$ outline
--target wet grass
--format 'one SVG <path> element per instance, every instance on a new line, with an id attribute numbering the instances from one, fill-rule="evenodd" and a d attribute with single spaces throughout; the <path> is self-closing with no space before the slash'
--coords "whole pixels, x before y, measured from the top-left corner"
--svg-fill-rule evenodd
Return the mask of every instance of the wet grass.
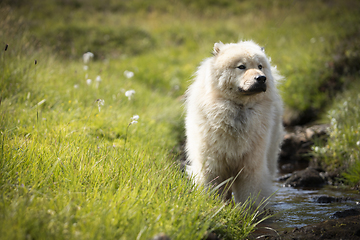
<path id="1" fill-rule="evenodd" d="M 179 142 L 184 141 L 182 96 L 199 62 L 210 55 L 214 41 L 233 42 L 242 39 L 253 39 L 264 47 L 287 80 L 280 86 L 290 121 L 308 110 L 319 111 L 330 102 L 329 93 L 333 88 L 325 87 L 335 72 L 333 54 L 346 37 L 355 35 L 360 20 L 357 14 L 358 5 L 357 1 L 329 2 L 298 2 L 278 1 L 274 2 L 252 1 L 237 3 L 230 1 L 147 1 L 36 1 L 3 1 L 0 5 L 0 36 L 2 47 L 0 69 L 0 132 L 1 161 L 0 166 L 0 239 L 36 238 L 41 239 L 149 239 L 162 231 L 173 239 L 202 239 L 211 231 L 216 232 L 220 238 L 228 239 L 245 238 L 255 227 L 258 212 L 247 212 L 246 205 L 236 208 L 223 204 L 212 194 L 200 189 L 195 189 L 176 161 Z M 83 54 L 90 51 L 95 55 L 87 64 L 82 61 Z M 354 81 L 336 77 L 336 82 L 349 86 Z M 136 92 L 129 99 L 128 90 Z M 353 49 L 345 45 L 342 50 Z M 133 123 L 135 114 L 140 117 Z M 356 100 L 351 96 L 349 103 Z M 339 122 L 350 118 L 345 116 Z"/>

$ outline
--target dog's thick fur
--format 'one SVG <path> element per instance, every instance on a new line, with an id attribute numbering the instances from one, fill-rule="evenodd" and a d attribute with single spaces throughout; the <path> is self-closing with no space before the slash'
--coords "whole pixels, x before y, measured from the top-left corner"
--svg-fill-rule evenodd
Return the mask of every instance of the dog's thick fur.
<path id="1" fill-rule="evenodd" d="M 213 57 L 204 60 L 198 69 L 194 81 L 186 92 L 186 131 L 187 139 L 186 148 L 189 171 L 193 176 L 196 183 L 208 186 L 218 185 L 220 194 L 226 199 L 230 199 L 233 191 L 236 203 L 244 202 L 251 196 L 257 199 L 257 203 L 273 194 L 272 181 L 276 171 L 277 161 L 280 145 L 283 135 L 282 116 L 283 110 L 282 101 L 276 88 L 276 83 L 281 77 L 271 65 L 262 48 L 250 40 L 229 44 L 215 43 Z M 231 186 L 226 187 L 220 183 L 232 177 Z"/>

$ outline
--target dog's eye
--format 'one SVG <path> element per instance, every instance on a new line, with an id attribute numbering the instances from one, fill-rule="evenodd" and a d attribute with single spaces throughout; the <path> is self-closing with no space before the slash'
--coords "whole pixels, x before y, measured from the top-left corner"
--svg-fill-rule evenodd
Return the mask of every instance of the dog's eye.
<path id="1" fill-rule="evenodd" d="M 258 67 L 261 71 L 262 67 L 263 69 L 262 65 L 258 65 Z"/>
<path id="2" fill-rule="evenodd" d="M 238 66 L 238 68 L 244 70 L 242 69 L 246 69 L 246 66 L 245 65 L 242 65 Z"/>

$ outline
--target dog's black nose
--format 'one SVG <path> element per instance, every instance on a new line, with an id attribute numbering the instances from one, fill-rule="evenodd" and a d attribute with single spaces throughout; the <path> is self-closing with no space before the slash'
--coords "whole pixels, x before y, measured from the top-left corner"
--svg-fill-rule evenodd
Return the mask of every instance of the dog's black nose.
<path id="1" fill-rule="evenodd" d="M 266 76 L 262 75 L 258 76 L 256 76 L 255 79 L 256 80 L 260 83 L 265 83 L 266 79 Z"/>

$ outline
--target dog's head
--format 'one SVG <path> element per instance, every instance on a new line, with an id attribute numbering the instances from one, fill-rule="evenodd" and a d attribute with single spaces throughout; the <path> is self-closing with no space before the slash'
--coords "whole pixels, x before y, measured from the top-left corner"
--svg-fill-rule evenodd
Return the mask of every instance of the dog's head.
<path id="1" fill-rule="evenodd" d="M 220 89 L 223 94 L 231 98 L 239 98 L 254 97 L 255 95 L 264 94 L 271 86 L 273 81 L 271 73 L 271 67 L 263 49 L 252 41 L 245 41 L 243 42 L 227 44 L 219 43 L 215 43 L 213 55 L 214 55 L 212 73 L 214 77 L 213 80 L 213 86 Z"/>

